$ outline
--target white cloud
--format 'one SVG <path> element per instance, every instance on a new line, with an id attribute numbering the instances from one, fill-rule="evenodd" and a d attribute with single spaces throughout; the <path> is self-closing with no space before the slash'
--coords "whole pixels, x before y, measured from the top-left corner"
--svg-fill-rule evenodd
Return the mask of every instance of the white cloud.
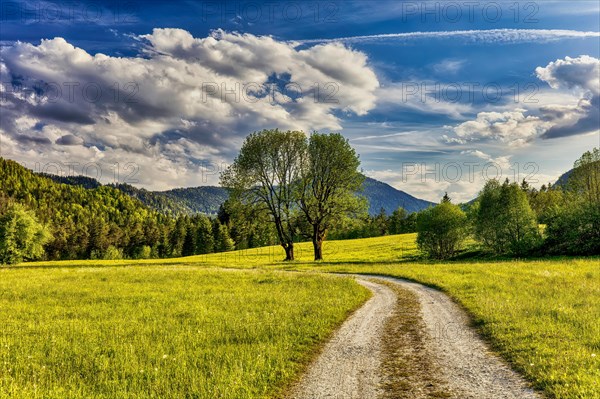
<path id="1" fill-rule="evenodd" d="M 378 106 L 387 107 L 395 107 L 408 109 L 428 113 L 446 115 L 456 119 L 464 117 L 464 115 L 472 112 L 472 105 L 455 101 L 450 101 L 447 97 L 454 96 L 454 86 L 451 86 L 432 81 L 408 81 L 406 82 L 399 82 L 380 87 L 377 91 L 377 100 Z M 451 94 L 444 95 L 444 90 L 449 90 Z"/>
<path id="2" fill-rule="evenodd" d="M 2 132 L 2 155 L 17 159 L 30 159 L 31 151 L 47 161 L 69 159 L 78 162 L 101 157 L 102 162 L 139 163 L 141 184 L 149 188 L 162 188 L 206 183 L 198 179 L 199 164 L 219 165 L 232 158 L 246 134 L 263 128 L 340 130 L 342 126 L 336 112 L 351 112 L 362 116 L 375 107 L 376 93 L 379 83 L 364 53 L 350 49 L 339 43 L 323 44 L 299 50 L 291 44 L 270 37 L 217 31 L 205 38 L 196 38 L 183 29 L 156 29 L 150 34 L 137 37 L 144 45 L 141 56 L 117 57 L 100 54 L 93 55 L 61 38 L 42 40 L 39 45 L 18 42 L 1 50 L 0 74 L 3 82 L 19 81 L 25 90 L 3 87 L 4 101 L 0 128 Z M 29 90 L 41 85 L 41 93 Z M 218 177 L 215 173 L 210 183 L 216 183 Z"/>
<path id="3" fill-rule="evenodd" d="M 438 63 L 433 65 L 433 69 L 436 73 L 441 74 L 455 74 L 462 69 L 466 62 L 465 60 L 446 59 Z"/>
<path id="4" fill-rule="evenodd" d="M 567 57 L 551 62 L 545 67 L 536 67 L 536 73 L 539 79 L 548 83 L 550 87 L 558 91 L 577 91 L 576 104 L 552 104 L 550 99 L 574 98 L 570 95 L 553 95 L 552 93 L 540 92 L 542 99 L 536 109 L 532 109 L 532 103 L 527 104 L 530 109 L 518 108 L 501 112 L 479 112 L 475 119 L 456 125 L 452 129 L 457 137 L 442 136 L 447 143 L 465 143 L 469 141 L 490 140 L 502 142 L 514 147 L 524 146 L 537 138 L 553 138 L 598 132 L 600 128 L 600 59 L 584 55 L 576 58 Z"/>
<path id="5" fill-rule="evenodd" d="M 577 104 L 570 107 L 547 106 L 540 109 L 546 118 L 554 120 L 554 125 L 543 134 L 543 138 L 553 138 L 569 136 L 580 134 L 600 132 L 600 59 L 584 55 L 576 58 L 566 57 L 550 63 L 544 68 L 540 67 L 536 68 L 536 74 L 541 80 L 545 81 L 553 88 L 557 89 L 580 90 L 584 92 Z"/>
<path id="6" fill-rule="evenodd" d="M 508 144 L 512 146 L 521 146 L 530 141 L 541 134 L 553 124 L 538 117 L 525 114 L 527 110 L 521 109 L 517 109 L 507 112 L 482 112 L 478 113 L 476 119 L 462 123 L 453 128 L 454 133 L 461 139 L 466 140 L 491 139 L 500 141 Z"/>
<path id="7" fill-rule="evenodd" d="M 479 150 L 466 150 L 461 152 L 461 154 L 468 154 L 472 155 L 489 163 L 495 164 L 503 170 L 508 170 L 511 166 L 510 160 L 511 156 L 509 155 L 494 157 L 490 155 Z"/>
<path id="8" fill-rule="evenodd" d="M 545 67 L 537 67 L 535 71 L 538 78 L 543 81 L 547 82 L 552 88 L 556 89 L 565 88 L 569 89 L 578 88 L 591 92 L 596 95 L 600 93 L 600 63 L 598 59 L 587 55 L 583 55 L 576 58 L 567 57 L 551 62 Z"/>

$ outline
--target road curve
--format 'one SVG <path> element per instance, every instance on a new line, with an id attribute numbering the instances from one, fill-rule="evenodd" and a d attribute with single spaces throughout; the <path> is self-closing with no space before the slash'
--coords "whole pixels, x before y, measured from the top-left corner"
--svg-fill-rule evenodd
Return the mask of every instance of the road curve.
<path id="1" fill-rule="evenodd" d="M 488 349 L 487 345 L 470 326 L 469 318 L 461 308 L 442 292 L 416 283 L 389 277 L 373 276 L 356 276 L 358 282 L 373 292 L 373 297 L 351 316 L 334 335 L 300 381 L 291 392 L 290 399 L 318 399 L 322 398 L 357 399 L 378 398 L 382 393 L 380 386 L 382 353 L 381 338 L 387 320 L 393 312 L 396 305 L 396 296 L 393 291 L 384 285 L 364 279 L 368 277 L 391 282 L 416 294 L 421 306 L 421 315 L 426 327 L 428 352 L 434 357 L 433 361 L 438 367 L 440 378 L 448 389 L 448 397 L 460 399 L 472 398 L 483 399 L 538 399 L 542 397 L 529 388 L 527 383 L 502 360 Z"/>

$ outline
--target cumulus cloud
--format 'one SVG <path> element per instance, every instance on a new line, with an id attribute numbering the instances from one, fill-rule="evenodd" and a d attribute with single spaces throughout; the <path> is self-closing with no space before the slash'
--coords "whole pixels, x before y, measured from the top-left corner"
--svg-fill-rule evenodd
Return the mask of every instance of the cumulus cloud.
<path id="1" fill-rule="evenodd" d="M 538 78 L 555 90 L 575 92 L 578 98 L 577 103 L 570 105 L 545 103 L 536 110 L 528 110 L 520 108 L 504 112 L 479 112 L 474 120 L 470 120 L 457 125 L 451 128 L 457 137 L 444 136 L 445 142 L 456 142 L 464 144 L 469 141 L 486 140 L 493 140 L 502 142 L 512 146 L 522 146 L 539 137 L 549 139 L 598 132 L 600 128 L 600 59 L 584 55 L 576 58 L 567 57 L 551 62 L 545 67 L 538 67 L 535 72 Z"/>
<path id="2" fill-rule="evenodd" d="M 595 94 L 600 94 L 600 64 L 599 59 L 586 55 L 575 58 L 567 57 L 551 62 L 545 67 L 537 67 L 535 71 L 538 78 L 548 83 L 551 87 L 556 89 L 563 88 L 579 88 L 590 91 Z"/>
<path id="3" fill-rule="evenodd" d="M 538 78 L 548 83 L 552 88 L 559 89 L 580 90 L 584 91 L 584 97 L 580 99 L 577 105 L 572 107 L 554 107 L 550 106 L 540 109 L 546 118 L 554 118 L 557 122 L 541 136 L 545 138 L 555 138 L 599 131 L 600 127 L 600 61 L 596 58 L 585 55 L 575 58 L 567 57 L 550 63 L 545 67 L 535 68 Z"/>
<path id="4" fill-rule="evenodd" d="M 154 189 L 186 184 L 201 163 L 220 164 L 233 156 L 247 133 L 264 128 L 299 129 L 306 131 L 314 129 L 342 129 L 337 112 L 350 112 L 362 116 L 374 108 L 379 82 L 364 53 L 350 49 L 339 43 L 322 44 L 299 50 L 291 44 L 270 37 L 216 31 L 206 38 L 196 38 L 183 29 L 154 29 L 152 33 L 137 37 L 143 45 L 140 55 L 132 57 L 116 57 L 103 54 L 91 54 L 61 38 L 43 40 L 37 45 L 19 42 L 1 49 L 0 75 L 2 84 L 3 112 L 0 130 L 2 136 L 2 152 L 17 158 L 32 151 L 50 159 L 65 156 L 64 151 L 79 149 L 81 155 L 90 150 L 104 159 L 118 160 L 117 154 L 148 166 L 141 183 Z M 25 127 L 18 125 L 23 115 L 31 122 Z M 156 176 L 164 172 L 165 179 Z"/>
<path id="5" fill-rule="evenodd" d="M 497 140 L 513 146 L 520 146 L 538 136 L 551 126 L 551 122 L 547 122 L 536 116 L 526 115 L 527 110 L 521 109 L 515 109 L 514 111 L 504 112 L 482 112 L 478 113 L 476 119 L 459 124 L 453 129 L 458 138 L 465 140 L 490 139 Z"/>

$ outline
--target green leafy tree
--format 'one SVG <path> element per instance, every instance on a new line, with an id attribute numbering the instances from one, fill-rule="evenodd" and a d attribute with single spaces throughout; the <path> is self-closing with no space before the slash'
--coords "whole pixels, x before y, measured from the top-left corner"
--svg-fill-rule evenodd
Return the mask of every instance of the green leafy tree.
<path id="1" fill-rule="evenodd" d="M 555 210 L 547 222 L 546 235 L 546 247 L 549 252 L 559 254 L 584 255 L 596 255 L 600 253 L 600 150 L 596 148 L 585 153 L 575 162 L 573 171 L 567 182 L 567 190 L 564 194 L 563 204 Z"/>
<path id="2" fill-rule="evenodd" d="M 286 254 L 285 260 L 290 261 L 294 259 L 294 237 L 298 190 L 295 184 L 300 180 L 306 149 L 306 137 L 304 133 L 295 131 L 280 131 L 276 129 L 252 133 L 246 138 L 238 155 L 231 166 L 221 176 L 221 185 L 230 190 L 230 197 L 242 204 L 253 207 L 257 206 L 269 214 L 274 224 L 279 242 Z"/>
<path id="3" fill-rule="evenodd" d="M 538 225 L 534 211 L 530 207 L 527 196 L 516 183 L 510 184 L 506 183 L 501 186 L 500 199 L 504 212 L 499 222 L 503 223 L 501 230 L 501 241 L 508 252 L 518 256 L 525 254 L 536 247 L 540 242 L 541 238 Z"/>
<path id="4" fill-rule="evenodd" d="M 416 221 L 418 213 L 415 212 L 408 214 L 404 208 L 400 207 L 393 212 L 389 219 L 389 230 L 390 234 L 399 234 L 412 233 L 416 232 Z"/>
<path id="5" fill-rule="evenodd" d="M 405 209 L 400 207 L 393 211 L 389 219 L 389 234 L 399 234 L 403 233 L 403 224 L 407 216 L 407 213 Z"/>
<path id="6" fill-rule="evenodd" d="M 379 213 L 374 217 L 372 221 L 374 230 L 376 236 L 383 236 L 388 233 L 389 229 L 389 218 L 388 218 L 384 208 L 381 208 Z"/>
<path id="7" fill-rule="evenodd" d="M 506 254 L 523 255 L 538 245 L 540 241 L 540 236 L 536 216 L 529 204 L 527 195 L 518 184 L 505 181 L 502 185 L 496 180 L 491 180 L 486 183 L 479 197 L 474 216 L 475 232 L 476 238 L 482 242 L 484 246 L 499 254 Z"/>
<path id="8" fill-rule="evenodd" d="M 322 245 L 328 231 L 343 218 L 359 213 L 366 208 L 366 202 L 354 194 L 361 188 L 364 177 L 358 170 L 360 163 L 358 156 L 347 140 L 340 133 L 320 134 L 315 132 L 311 135 L 308 146 L 308 155 L 302 169 L 302 183 L 299 204 L 309 228 L 308 235 L 313 243 L 314 260 L 323 260 Z"/>
<path id="9" fill-rule="evenodd" d="M 558 187 L 554 186 L 550 186 L 550 188 L 546 188 L 542 190 L 537 190 L 534 188 L 529 188 L 527 192 L 529 203 L 536 216 L 539 223 L 545 224 L 555 215 L 559 212 L 561 207 L 565 205 L 565 199 L 564 191 Z"/>
<path id="10" fill-rule="evenodd" d="M 563 207 L 549 222 L 545 231 L 546 237 L 546 247 L 549 252 L 553 254 L 580 255 L 596 255 L 600 254 L 600 204 L 588 202 L 580 202 Z"/>
<path id="11" fill-rule="evenodd" d="M 443 201 L 440 204 L 422 211 L 417 216 L 416 222 L 417 234 L 417 246 L 430 257 L 438 259 L 446 259 L 454 255 L 461 247 L 468 234 L 467 223 L 467 218 L 464 212 L 458 206 L 453 204 L 448 201 Z"/>
<path id="12" fill-rule="evenodd" d="M 123 250 L 112 245 L 109 245 L 107 249 L 104 252 L 101 259 L 106 260 L 119 260 L 124 258 Z"/>
<path id="13" fill-rule="evenodd" d="M 44 254 L 44 246 L 51 238 L 50 232 L 45 226 L 40 223 L 34 213 L 25 209 L 21 204 L 11 204 L 0 217 L 0 263 L 9 264 L 13 264 L 21 262 L 25 260 L 33 260 L 41 258 Z"/>
<path id="14" fill-rule="evenodd" d="M 243 249 L 252 248 L 270 245 L 277 242 L 276 234 L 268 212 L 266 212 L 262 206 L 256 206 L 244 205 L 229 198 L 223 205 L 227 210 L 230 229 L 230 233 L 236 244 L 236 249 Z"/>
<path id="15" fill-rule="evenodd" d="M 570 191 L 580 194 L 585 201 L 600 203 L 600 148 L 595 148 L 591 151 L 585 152 L 574 164 L 574 168 L 571 175 L 568 179 L 568 183 L 567 185 Z"/>

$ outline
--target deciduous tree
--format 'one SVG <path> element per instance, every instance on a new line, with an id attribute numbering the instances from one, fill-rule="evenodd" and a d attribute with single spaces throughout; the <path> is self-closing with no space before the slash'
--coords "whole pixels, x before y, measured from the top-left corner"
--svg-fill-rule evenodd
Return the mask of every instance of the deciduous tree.
<path id="1" fill-rule="evenodd" d="M 306 137 L 304 133 L 296 131 L 280 131 L 276 129 L 252 133 L 245 140 L 238 156 L 233 163 L 221 176 L 221 185 L 229 189 L 231 197 L 236 201 L 251 206 L 259 206 L 270 214 L 275 226 L 280 245 L 284 248 L 286 255 L 285 260 L 289 261 L 294 259 L 294 220 L 296 216 L 298 192 L 296 183 L 300 181 L 306 150 Z"/>
<path id="2" fill-rule="evenodd" d="M 438 259 L 445 259 L 454 255 L 460 248 L 467 236 L 467 218 L 465 214 L 458 206 L 453 204 L 448 201 L 442 201 L 440 204 L 422 211 L 417 216 L 417 246 L 431 257 Z"/>
<path id="3" fill-rule="evenodd" d="M 24 260 L 34 260 L 44 256 L 44 250 L 43 245 L 50 240 L 51 235 L 47 228 L 38 221 L 34 213 L 25 209 L 21 204 L 11 204 L 0 217 L 0 263 L 11 264 L 18 263 Z"/>
<path id="4" fill-rule="evenodd" d="M 353 213 L 357 213 L 366 208 L 366 202 L 354 194 L 361 188 L 364 177 L 358 170 L 360 162 L 355 151 L 341 134 L 336 133 L 330 134 L 313 133 L 309 140 L 307 161 L 303 166 L 302 182 L 299 205 L 309 226 L 308 235 L 313 243 L 314 259 L 319 260 L 323 259 L 322 246 L 328 230 L 345 217 Z"/>

